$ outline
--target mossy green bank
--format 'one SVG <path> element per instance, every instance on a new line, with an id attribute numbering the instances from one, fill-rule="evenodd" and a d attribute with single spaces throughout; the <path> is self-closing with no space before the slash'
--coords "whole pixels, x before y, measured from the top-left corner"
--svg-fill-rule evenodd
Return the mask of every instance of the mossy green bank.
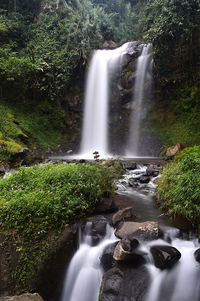
<path id="1" fill-rule="evenodd" d="M 56 235 L 71 224 L 91 214 L 95 209 L 96 205 L 103 196 L 108 197 L 113 191 L 113 181 L 121 175 L 121 169 L 118 163 L 114 162 L 114 164 L 108 163 L 105 166 L 100 163 L 82 164 L 43 164 L 28 168 L 22 168 L 8 178 L 0 180 L 0 231 L 9 238 L 13 239 L 19 256 L 16 268 L 12 273 L 16 288 L 16 292 L 30 291 L 35 288 L 30 286 L 30 278 L 37 274 L 38 262 L 42 261 L 48 253 L 48 236 L 51 231 Z"/>

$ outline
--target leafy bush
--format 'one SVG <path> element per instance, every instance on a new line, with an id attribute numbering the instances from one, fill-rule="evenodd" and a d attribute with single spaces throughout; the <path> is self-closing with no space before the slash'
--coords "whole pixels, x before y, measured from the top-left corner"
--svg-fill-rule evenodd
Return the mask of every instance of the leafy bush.
<path id="1" fill-rule="evenodd" d="M 15 173 L 8 178 L 0 180 L 0 223 L 1 229 L 8 239 L 14 240 L 19 257 L 16 269 L 12 272 L 16 287 L 16 292 L 31 291 L 31 286 L 30 279 L 37 274 L 38 263 L 47 257 L 49 248 L 48 237 L 51 236 L 53 240 L 57 240 L 59 232 L 71 223 L 80 219 L 93 212 L 95 206 L 102 196 L 106 196 L 113 191 L 113 179 L 119 176 L 120 171 L 115 169 L 116 164 L 110 167 L 100 165 L 96 163 L 92 164 L 75 164 L 44 164 L 28 168 L 21 168 Z"/>
<path id="2" fill-rule="evenodd" d="M 194 146 L 196 147 L 191 147 L 184 150 L 177 156 L 176 160 L 168 165 L 164 170 L 161 178 L 159 179 L 158 184 L 157 194 L 163 208 L 167 208 L 168 213 L 175 216 L 180 215 L 184 216 L 192 222 L 196 221 L 197 222 L 200 217 L 200 155 L 200 146 Z"/>
<path id="3" fill-rule="evenodd" d="M 63 164 L 45 164 L 28 168 L 22 168 L 7 179 L 0 180 L 0 214 L 1 226 L 11 229 L 29 231 L 34 231 L 38 229 L 45 231 L 52 229 L 58 229 L 69 223 L 74 219 L 84 215 L 93 210 L 100 197 L 109 193 L 112 191 L 112 175 L 107 167 L 99 165 L 87 164 L 78 165 L 70 164 L 65 165 Z"/>

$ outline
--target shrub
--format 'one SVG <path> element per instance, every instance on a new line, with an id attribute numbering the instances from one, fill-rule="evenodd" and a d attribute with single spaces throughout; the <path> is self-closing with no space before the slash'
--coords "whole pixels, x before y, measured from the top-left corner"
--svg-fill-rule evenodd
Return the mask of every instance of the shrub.
<path id="1" fill-rule="evenodd" d="M 167 208 L 169 214 L 174 216 L 179 215 L 185 216 L 188 219 L 193 222 L 197 221 L 200 217 L 200 176 L 199 178 L 200 170 L 200 146 L 193 147 L 187 148 L 180 153 L 177 157 L 175 161 L 170 164 L 164 169 L 162 177 L 158 180 L 158 187 L 157 191 L 158 197 L 161 202 L 161 207 Z"/>
<path id="2" fill-rule="evenodd" d="M 51 236 L 53 241 L 57 239 L 60 232 L 71 223 L 91 213 L 94 209 L 96 204 L 102 196 L 107 195 L 113 191 L 113 178 L 119 176 L 119 170 L 115 171 L 114 166 L 108 167 L 96 163 L 92 164 L 44 164 L 28 168 L 20 168 L 19 171 L 7 178 L 0 180 L 0 219 L 1 231 L 3 230 L 9 242 L 10 238 L 14 243 L 19 257 L 16 269 L 12 272 L 17 294 L 26 291 L 31 291 L 33 288 L 30 279 L 37 274 L 38 263 L 47 258 L 50 247 L 48 237 Z"/>

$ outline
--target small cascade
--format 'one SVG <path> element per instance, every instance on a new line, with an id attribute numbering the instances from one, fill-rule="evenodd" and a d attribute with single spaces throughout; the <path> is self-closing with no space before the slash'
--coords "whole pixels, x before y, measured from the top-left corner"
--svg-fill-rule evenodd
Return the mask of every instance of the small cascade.
<path id="1" fill-rule="evenodd" d="M 92 246 L 92 238 L 90 234 L 91 232 L 92 223 L 88 222 L 86 225 L 84 233 L 82 233 L 80 229 L 79 240 L 79 248 L 72 259 L 67 272 L 63 289 L 61 301 L 97 301 L 98 299 L 99 289 L 101 282 L 103 274 L 103 270 L 100 264 L 100 257 L 102 254 L 105 247 L 111 243 L 117 240 L 114 235 L 114 231 L 108 224 L 107 226 L 106 235 L 100 242 L 97 246 Z"/>
<path id="2" fill-rule="evenodd" d="M 108 156 L 109 152 L 108 139 L 108 115 L 109 85 L 109 81 L 112 74 L 120 68 L 123 58 L 124 54 L 126 54 L 130 43 L 127 43 L 116 49 L 112 50 L 98 50 L 94 52 L 91 61 L 87 78 L 84 110 L 84 114 L 82 136 L 80 150 L 80 155 L 85 158 L 93 158 L 93 152 L 97 150 L 102 157 Z"/>
<path id="3" fill-rule="evenodd" d="M 179 262 L 171 269 L 161 270 L 154 266 L 153 262 L 148 264 L 148 269 L 150 273 L 152 281 L 147 295 L 144 301 L 186 301 L 190 300 L 195 301 L 200 301 L 200 283 L 199 285 L 200 270 L 199 265 L 196 261 L 194 257 L 194 253 L 198 246 L 200 245 L 196 239 L 188 240 L 177 238 L 172 238 L 171 236 L 172 241 L 170 245 L 176 248 L 181 254 L 181 258 Z M 160 240 L 159 242 L 154 242 L 150 245 L 158 245 L 156 244 L 169 245 L 164 241 Z"/>
<path id="4" fill-rule="evenodd" d="M 128 143 L 127 148 L 126 155 L 132 157 L 138 157 L 141 153 L 141 149 L 140 145 L 141 139 L 141 132 L 142 122 L 145 121 L 147 113 L 148 101 L 151 97 L 152 89 L 152 68 L 153 64 L 152 59 L 152 44 L 143 45 L 143 49 L 137 63 L 136 78 L 134 88 L 133 100 L 132 105 L 132 112 L 129 133 Z"/>

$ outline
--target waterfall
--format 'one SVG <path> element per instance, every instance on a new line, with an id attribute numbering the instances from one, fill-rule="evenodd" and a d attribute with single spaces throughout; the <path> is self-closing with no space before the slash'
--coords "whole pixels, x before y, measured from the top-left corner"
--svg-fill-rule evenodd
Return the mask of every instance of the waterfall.
<path id="1" fill-rule="evenodd" d="M 114 235 L 114 231 L 108 224 L 105 237 L 103 238 L 97 246 L 92 246 L 92 239 L 90 234 L 91 230 L 92 223 L 87 223 L 86 228 L 86 233 L 83 235 L 79 235 L 79 248 L 72 259 L 66 275 L 63 290 L 61 301 L 97 301 L 98 299 L 99 289 L 101 282 L 103 274 L 103 270 L 100 264 L 100 258 L 102 254 L 105 247 L 111 243 L 115 242 L 116 238 Z"/>
<path id="2" fill-rule="evenodd" d="M 117 71 L 122 63 L 123 57 L 127 52 L 130 43 L 127 43 L 116 49 L 112 50 L 98 50 L 94 52 L 91 61 L 88 74 L 86 85 L 86 91 L 84 105 L 84 114 L 81 144 L 80 153 L 82 157 L 86 157 L 93 158 L 93 151 L 98 151 L 100 155 L 105 157 L 109 155 L 108 136 L 108 130 L 109 88 L 109 80 L 112 74 Z"/>
<path id="3" fill-rule="evenodd" d="M 143 45 L 143 49 L 137 63 L 136 78 L 134 88 L 133 100 L 132 105 L 132 110 L 130 126 L 130 130 L 127 149 L 126 154 L 128 156 L 136 156 L 140 155 L 139 148 L 140 148 L 141 132 L 142 121 L 146 119 L 148 99 L 151 97 L 152 77 L 152 44 Z"/>

